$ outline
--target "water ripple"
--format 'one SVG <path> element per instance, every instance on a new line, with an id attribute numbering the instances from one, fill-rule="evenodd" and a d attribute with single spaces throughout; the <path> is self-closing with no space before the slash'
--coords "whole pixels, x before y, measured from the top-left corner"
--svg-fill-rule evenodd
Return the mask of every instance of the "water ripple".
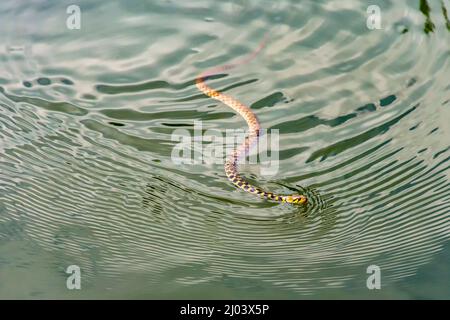
<path id="1" fill-rule="evenodd" d="M 256 2 L 231 0 L 213 4 L 133 1 L 128 4 L 96 3 L 85 7 L 83 29 L 77 34 L 65 35 L 52 19 L 42 19 L 42 30 L 16 30 L 13 21 L 6 21 L 5 41 L 14 52 L 0 50 L 0 123 L 0 234 L 2 255 L 0 273 L 14 265 L 24 268 L 36 261 L 46 266 L 46 278 L 58 280 L 66 274 L 53 273 L 75 263 L 82 266 L 86 296 L 101 296 L 105 287 L 113 289 L 112 297 L 124 297 L 122 291 L 149 297 L 182 297 L 190 290 L 200 290 L 198 297 L 250 297 L 290 297 L 346 291 L 366 295 L 366 268 L 374 263 L 382 268 L 382 288 L 396 288 L 396 283 L 413 278 L 421 267 L 430 263 L 449 240 L 450 220 L 449 64 L 448 31 L 429 11 L 426 19 L 434 19 L 434 28 L 423 31 L 423 16 L 418 7 L 403 1 L 385 4 L 382 31 L 365 28 L 365 7 L 353 1 L 310 2 L 281 1 L 264 7 Z M 211 85 L 251 106 L 265 128 L 280 130 L 280 159 L 277 177 L 267 178 L 257 173 L 257 166 L 246 167 L 243 174 L 265 188 L 282 193 L 305 193 L 309 199 L 308 206 L 300 207 L 267 202 L 235 189 L 227 180 L 221 164 L 175 164 L 170 157 L 175 144 L 170 136 L 177 127 L 193 132 L 194 121 L 202 121 L 203 129 L 241 129 L 245 124 L 238 115 L 197 91 L 194 78 L 205 69 L 234 60 L 252 51 L 265 34 L 270 34 L 265 49 L 250 63 L 235 70 L 208 78 Z M 41 4 L 27 10 L 21 5 L 0 9 L 0 16 L 16 11 L 19 23 L 34 13 L 39 17 L 57 9 Z M 9 248 L 19 244 L 28 247 L 16 261 Z M 0 290 L 0 296 L 28 296 L 22 292 Z M 38 294 L 44 297 L 59 296 L 55 288 Z M 117 17 L 118 25 L 96 17 Z"/>

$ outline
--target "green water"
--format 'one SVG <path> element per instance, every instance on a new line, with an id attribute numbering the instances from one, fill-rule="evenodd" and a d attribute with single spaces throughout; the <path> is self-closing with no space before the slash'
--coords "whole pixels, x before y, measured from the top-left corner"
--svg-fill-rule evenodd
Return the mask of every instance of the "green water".
<path id="1" fill-rule="evenodd" d="M 0 298 L 138 298 L 265 298 L 288 299 L 321 298 L 449 298 L 450 226 L 450 42 L 449 1 L 380 1 L 381 29 L 367 28 L 369 1 L 264 1 L 240 0 L 218 1 L 76 1 L 81 9 L 81 29 L 68 30 L 66 9 L 74 1 L 10 1 L 1 1 L 0 6 Z M 274 177 L 261 176 L 258 165 L 243 166 L 243 174 L 261 187 L 282 193 L 303 192 L 311 199 L 306 209 L 264 201 L 233 187 L 227 180 L 221 163 L 175 164 L 171 155 L 177 143 L 171 139 L 175 129 L 194 131 L 194 121 L 201 121 L 204 130 L 245 129 L 245 122 L 224 105 L 200 93 L 194 83 L 199 72 L 241 58 L 256 49 L 266 34 L 266 46 L 252 61 L 209 80 L 209 84 L 251 106 L 265 129 L 279 129 L 279 169 Z M 68 290 L 66 268 L 72 264 L 81 267 L 81 290 Z M 373 264 L 381 269 L 381 289 L 367 289 L 367 268 Z"/>

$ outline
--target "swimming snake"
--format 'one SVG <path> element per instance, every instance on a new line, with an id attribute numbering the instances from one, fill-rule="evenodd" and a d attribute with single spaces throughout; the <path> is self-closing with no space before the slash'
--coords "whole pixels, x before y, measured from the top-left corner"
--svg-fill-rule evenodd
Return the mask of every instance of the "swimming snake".
<path id="1" fill-rule="evenodd" d="M 248 134 L 243 143 L 231 152 L 225 163 L 225 172 L 228 179 L 237 187 L 245 191 L 259 196 L 266 199 L 281 202 L 296 204 L 307 204 L 307 198 L 303 195 L 281 195 L 271 192 L 265 191 L 260 188 L 250 184 L 238 172 L 238 162 L 240 158 L 248 154 L 254 144 L 256 144 L 261 133 L 261 126 L 256 116 L 251 109 L 234 98 L 217 91 L 206 85 L 205 81 L 211 76 L 245 63 L 251 60 L 264 46 L 264 41 L 250 56 L 240 62 L 219 66 L 206 71 L 200 74 L 196 80 L 196 85 L 198 89 L 206 95 L 223 103 L 232 109 L 242 117 L 247 122 L 248 128 Z"/>

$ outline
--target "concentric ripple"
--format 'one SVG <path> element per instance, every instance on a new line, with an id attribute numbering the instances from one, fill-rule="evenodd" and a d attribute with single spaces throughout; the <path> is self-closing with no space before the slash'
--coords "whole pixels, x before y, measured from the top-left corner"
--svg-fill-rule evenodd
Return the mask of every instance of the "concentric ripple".
<path id="1" fill-rule="evenodd" d="M 260 1 L 153 1 L 146 3 L 137 0 L 124 2 L 81 1 L 83 27 L 77 31 L 64 28 L 65 8 L 41 0 L 29 5 L 20 1 L 0 6 L 1 31 L 0 67 L 0 272 L 1 276 L 0 297 L 229 298 L 297 298 L 309 295 L 324 297 L 374 297 L 366 287 L 367 267 L 374 265 L 381 267 L 382 289 L 379 297 L 434 297 L 421 286 L 418 275 L 426 267 L 433 268 L 440 253 L 448 247 L 450 224 L 450 65 L 449 28 L 441 6 L 430 3 L 426 14 L 418 3 L 404 1 L 386 2 L 381 6 L 382 30 L 367 29 L 367 4 L 359 1 L 280 1 L 276 3 Z M 203 95 L 195 86 L 195 78 L 202 70 L 229 62 L 253 51 L 265 34 L 269 35 L 265 49 L 249 64 L 208 80 L 212 86 L 251 106 L 265 129 L 280 129 L 279 171 L 273 178 L 261 175 L 256 165 L 243 166 L 241 173 L 258 186 L 281 194 L 304 193 L 310 198 L 306 208 L 262 201 L 229 185 L 221 163 L 176 164 L 171 157 L 176 143 L 171 136 L 177 128 L 195 134 L 195 123 L 202 122 L 202 131 L 245 128 L 245 122 L 225 106 Z M 66 268 L 73 264 L 81 266 L 83 289 L 76 293 L 66 290 Z M 31 28 L 26 21 L 39 21 L 39 27 Z"/>

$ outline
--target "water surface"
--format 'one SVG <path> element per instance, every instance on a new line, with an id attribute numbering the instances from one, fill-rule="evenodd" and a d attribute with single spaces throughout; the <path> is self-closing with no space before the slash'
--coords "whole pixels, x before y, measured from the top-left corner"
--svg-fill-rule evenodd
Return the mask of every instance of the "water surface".
<path id="1" fill-rule="evenodd" d="M 450 61 L 448 1 L 384 1 L 381 5 L 381 30 L 366 27 L 368 1 L 362 1 L 152 1 L 77 1 L 81 9 L 81 30 L 69 30 L 66 25 L 68 1 L 2 1 L 0 11 L 0 298 L 362 298 L 449 298 L 450 156 Z M 245 122 L 222 104 L 198 92 L 194 78 L 205 69 L 245 56 L 257 47 L 267 34 L 266 46 L 253 61 L 210 81 L 211 85 L 251 106 L 265 128 L 280 130 L 280 157 L 278 175 L 270 178 L 260 175 L 257 166 L 245 166 L 245 175 L 261 186 L 277 192 L 304 191 L 312 199 L 306 210 L 265 202 L 234 188 L 226 178 L 221 164 L 175 164 L 170 155 L 176 143 L 170 138 L 175 129 L 193 130 L 195 121 L 201 121 L 205 131 L 245 128 Z M 70 265 L 81 266 L 82 290 L 67 290 L 65 269 Z M 366 269 L 372 264 L 381 267 L 381 290 L 368 290 Z"/>

